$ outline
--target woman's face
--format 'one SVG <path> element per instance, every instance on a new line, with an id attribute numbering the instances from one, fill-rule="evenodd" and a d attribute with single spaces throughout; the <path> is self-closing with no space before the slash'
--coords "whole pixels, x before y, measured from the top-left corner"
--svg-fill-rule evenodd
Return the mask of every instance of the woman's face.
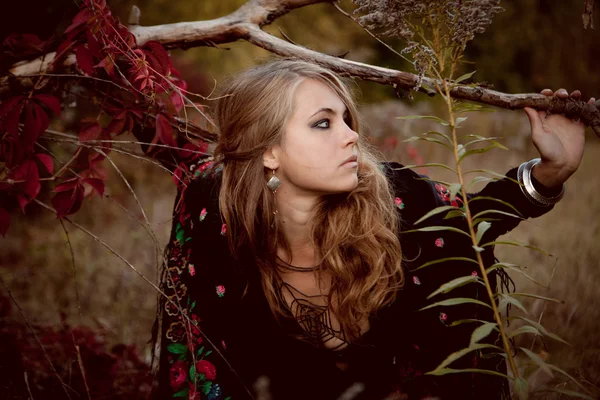
<path id="1" fill-rule="evenodd" d="M 311 79 L 305 79 L 296 88 L 293 114 L 284 129 L 282 143 L 265 152 L 264 163 L 267 168 L 276 168 L 276 175 L 282 182 L 281 189 L 292 190 L 298 194 L 326 194 L 348 192 L 354 189 L 358 183 L 358 165 L 357 161 L 347 162 L 350 157 L 354 156 L 358 157 L 358 134 L 349 127 L 350 115 L 344 103 L 327 84 Z"/>

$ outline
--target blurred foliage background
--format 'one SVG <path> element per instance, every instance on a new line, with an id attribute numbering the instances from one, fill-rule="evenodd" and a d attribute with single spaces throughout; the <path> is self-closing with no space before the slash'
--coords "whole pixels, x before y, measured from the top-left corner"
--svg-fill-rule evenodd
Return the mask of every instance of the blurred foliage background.
<path id="1" fill-rule="evenodd" d="M 143 361 L 149 362 L 150 350 L 148 342 L 156 308 L 156 292 L 110 252 L 82 232 L 67 226 L 74 253 L 77 285 L 75 286 L 71 252 L 61 224 L 44 210 L 30 206 L 27 215 L 16 216 L 6 239 L 0 239 L 0 273 L 28 318 L 35 323 L 58 327 L 64 321 L 97 329 L 108 344 L 126 343 L 136 345 Z M 584 159 L 579 171 L 571 178 L 565 198 L 548 215 L 523 223 L 507 236 L 539 246 L 553 254 L 552 258 L 521 249 L 497 247 L 496 256 L 502 261 L 525 265 L 529 274 L 541 282 L 545 288 L 513 275 L 519 292 L 528 291 L 564 300 L 562 304 L 529 301 L 531 315 L 571 343 L 573 347 L 537 341 L 536 351 L 596 389 L 600 386 L 600 247 L 596 245 L 600 237 L 600 182 L 597 173 L 600 162 L 600 140 L 589 130 Z M 580 89 L 585 97 L 600 97 L 600 76 L 598 72 L 600 32 L 582 29 L 583 0 L 506 0 L 501 3 L 505 9 L 484 34 L 478 35 L 468 48 L 464 72 L 476 70 L 475 80 L 492 84 L 495 89 L 511 93 L 536 92 L 544 88 Z M 353 85 L 370 135 L 386 157 L 409 165 L 418 161 L 451 163 L 450 153 L 429 143 L 400 141 L 433 128 L 424 121 L 397 121 L 399 115 L 442 114 L 439 100 L 418 94 L 413 102 L 397 98 L 392 88 L 357 80 Z M 293 11 L 264 29 L 281 38 L 280 30 L 298 44 L 335 56 L 348 52 L 346 58 L 406 71 L 409 66 L 328 4 L 320 4 Z M 119 175 L 108 166 L 108 198 L 92 198 L 73 219 L 103 239 L 152 281 L 156 281 L 156 247 L 143 226 L 131 217 L 142 218 L 137 205 Z M 225 77 L 270 57 L 270 53 L 244 42 L 223 45 L 172 51 L 173 61 L 194 92 L 207 96 Z M 467 169 L 475 166 L 502 172 L 538 155 L 529 138 L 529 125 L 523 112 L 498 111 L 471 115 L 461 132 L 501 137 L 511 151 L 496 150 L 467 161 Z M 145 209 L 162 246 L 169 236 L 175 187 L 169 175 L 154 166 L 115 153 L 114 158 Z M 132 4 L 141 8 L 141 25 L 150 25 L 217 18 L 236 10 L 244 1 L 108 0 L 113 13 L 126 23 Z M 0 14 L 0 41 L 9 33 L 35 33 L 43 39 L 66 28 L 78 7 L 72 0 L 14 2 Z M 421 170 L 435 178 L 449 180 L 454 178 L 439 170 Z M 548 384 L 548 376 L 532 376 L 530 386 Z M 0 315 L 9 315 L 10 304 L 0 302 Z M 16 310 L 10 314 L 14 324 L 24 324 Z M 65 121 L 54 121 L 54 129 L 69 129 Z M 343 0 L 340 7 L 352 11 L 352 2 Z M 403 43 L 385 40 L 398 51 Z M 597 26 L 600 22 L 599 6 L 594 15 Z M 132 211 L 132 216 L 122 211 L 124 207 Z M 76 109 L 67 112 L 76 114 L 84 111 Z"/>

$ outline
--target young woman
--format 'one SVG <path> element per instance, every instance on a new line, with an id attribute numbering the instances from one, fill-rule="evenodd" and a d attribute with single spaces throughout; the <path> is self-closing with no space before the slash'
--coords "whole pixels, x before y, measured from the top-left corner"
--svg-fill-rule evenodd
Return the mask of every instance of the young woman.
<path id="1" fill-rule="evenodd" d="M 452 196 L 447 189 L 396 163 L 382 162 L 361 133 L 356 107 L 345 84 L 329 70 L 303 61 L 279 60 L 255 67 L 238 75 L 224 87 L 215 115 L 219 131 L 214 156 L 183 167 L 190 177 L 178 196 L 164 287 L 170 301 L 164 301 L 158 398 L 245 399 L 256 395 L 257 385 L 267 386 L 272 399 L 334 399 L 353 390 L 359 399 L 408 398 L 498 398 L 508 392 L 506 379 L 487 374 L 460 373 L 443 376 L 425 375 L 453 352 L 468 346 L 471 332 L 483 321 L 493 321 L 489 306 L 477 302 L 419 310 L 429 304 L 456 296 L 490 303 L 484 287 L 477 280 L 445 294 L 426 299 L 440 285 L 457 277 L 480 275 L 473 248 L 464 217 L 438 214 L 415 226 L 416 221 L 434 208 L 448 204 L 462 210 L 467 200 L 473 215 L 492 209 L 506 212 L 486 215 L 494 220 L 479 243 L 488 243 L 517 226 L 520 220 L 548 213 L 563 194 L 565 181 L 578 168 L 583 152 L 584 126 L 559 115 L 547 116 L 527 108 L 532 127 L 532 138 L 542 157 L 507 171 L 506 178 L 488 184 L 482 191 L 466 199 Z M 494 351 L 473 351 L 449 367 L 453 368 L 477 368 L 506 373 L 505 360 Z M 494 246 L 485 246 L 481 254 L 487 268 L 495 263 Z M 447 226 L 457 230 L 407 231 L 427 226 Z M 499 278 L 506 283 L 506 276 L 493 271 L 489 276 L 494 288 Z M 431 261 L 449 257 L 455 259 L 418 268 Z M 494 333 L 484 341 L 500 345 Z M 542 93 L 566 97 L 566 91 Z"/>

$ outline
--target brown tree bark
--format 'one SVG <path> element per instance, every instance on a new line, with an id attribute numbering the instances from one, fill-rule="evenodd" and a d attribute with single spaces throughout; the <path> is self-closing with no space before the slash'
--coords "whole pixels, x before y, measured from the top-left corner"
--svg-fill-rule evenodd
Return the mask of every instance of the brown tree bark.
<path id="1" fill-rule="evenodd" d="M 152 26 L 130 25 L 130 31 L 135 35 L 138 46 L 150 40 L 158 41 L 168 48 L 187 48 L 199 46 L 210 46 L 242 40 L 247 41 L 280 56 L 299 58 L 320 64 L 342 75 L 392 86 L 396 89 L 414 90 L 420 79 L 414 74 L 326 55 L 280 39 L 262 30 L 261 28 L 294 9 L 318 3 L 333 3 L 333 0 L 250 0 L 228 16 L 206 21 L 185 22 Z M 456 98 L 509 109 L 518 109 L 529 107 L 554 113 L 563 113 L 572 118 L 579 118 L 600 137 L 600 99 L 594 105 L 571 99 L 561 100 L 534 93 L 508 94 L 488 89 L 480 86 L 452 84 L 451 95 Z M 9 75 L 0 78 L 0 93 L 6 90 L 13 79 L 28 81 L 30 75 L 36 75 L 67 67 L 75 62 L 73 55 L 67 58 L 63 66 L 53 65 L 54 53 L 49 53 L 39 59 L 13 66 Z M 423 78 L 419 91 L 434 95 L 434 88 L 442 83 L 430 78 Z"/>

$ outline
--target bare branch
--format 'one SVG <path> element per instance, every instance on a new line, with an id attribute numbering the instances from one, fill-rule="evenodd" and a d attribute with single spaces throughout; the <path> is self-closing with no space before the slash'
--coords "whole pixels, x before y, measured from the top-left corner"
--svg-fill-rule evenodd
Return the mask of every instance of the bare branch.
<path id="1" fill-rule="evenodd" d="M 582 15 L 582 17 L 584 29 L 590 28 L 594 30 L 593 14 L 595 5 L 595 0 L 585 0 L 584 5 L 584 11 Z"/>
<path id="2" fill-rule="evenodd" d="M 217 44 L 245 40 L 280 56 L 299 58 L 314 62 L 329 68 L 342 75 L 392 86 L 396 89 L 414 90 L 420 79 L 415 74 L 376 66 L 330 56 L 293 44 L 264 32 L 261 27 L 269 24 L 277 18 L 296 8 L 319 3 L 332 3 L 333 0 L 250 0 L 228 16 L 207 21 L 185 22 L 144 27 L 136 25 L 129 27 L 139 45 L 151 40 L 158 41 L 168 48 L 187 48 L 197 46 L 213 46 Z M 450 93 L 454 98 L 472 101 L 509 109 L 518 109 L 529 107 L 554 113 L 563 113 L 580 118 L 582 122 L 592 127 L 600 137 L 600 101 L 593 105 L 580 101 L 568 100 L 558 101 L 539 94 L 507 94 L 472 85 L 451 85 Z M 35 74 L 36 70 L 48 65 L 54 55 L 48 54 L 43 61 L 37 60 L 37 67 L 29 67 L 22 65 L 9 70 L 13 77 L 28 74 Z M 443 82 L 429 78 L 423 78 L 419 91 L 432 95 L 436 94 L 435 87 L 443 87 Z M 2 77 L 0 81 L 0 94 L 8 84 L 9 77 Z M 74 63 L 71 58 L 67 56 L 67 62 Z"/>

